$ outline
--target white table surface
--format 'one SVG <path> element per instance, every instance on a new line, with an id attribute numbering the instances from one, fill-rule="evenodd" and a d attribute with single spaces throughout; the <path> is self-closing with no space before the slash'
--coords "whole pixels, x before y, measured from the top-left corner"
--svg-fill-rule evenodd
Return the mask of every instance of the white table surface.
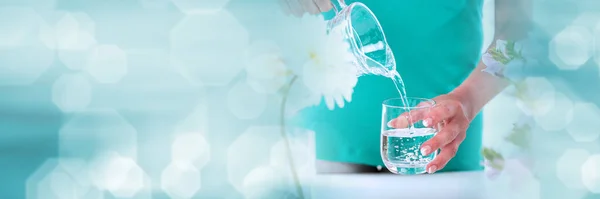
<path id="1" fill-rule="evenodd" d="M 429 175 L 423 175 L 407 176 L 388 174 L 341 174 L 317 175 L 311 190 L 313 199 L 326 199 L 333 198 L 337 199 L 352 198 L 382 198 L 425 199 L 432 198 L 439 199 L 475 199 L 486 198 L 486 185 L 488 181 L 483 172 L 452 172 L 450 173 L 441 173 Z"/>

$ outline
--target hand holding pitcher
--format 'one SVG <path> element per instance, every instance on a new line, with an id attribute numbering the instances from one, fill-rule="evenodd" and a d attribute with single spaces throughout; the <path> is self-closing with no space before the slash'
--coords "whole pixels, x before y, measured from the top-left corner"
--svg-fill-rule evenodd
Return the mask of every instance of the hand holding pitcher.
<path id="1" fill-rule="evenodd" d="M 284 12 L 299 17 L 306 13 L 317 14 L 330 11 L 333 7 L 332 1 L 328 0 L 278 0 Z"/>

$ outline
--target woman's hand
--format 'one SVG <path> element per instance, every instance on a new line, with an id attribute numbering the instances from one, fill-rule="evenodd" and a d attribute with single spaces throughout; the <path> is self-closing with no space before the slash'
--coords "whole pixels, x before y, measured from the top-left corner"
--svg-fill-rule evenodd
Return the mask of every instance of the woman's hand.
<path id="1" fill-rule="evenodd" d="M 427 173 L 433 173 L 445 167 L 450 160 L 455 157 L 460 145 L 464 140 L 466 136 L 466 132 L 471 122 L 472 117 L 467 114 L 470 112 L 467 108 L 468 107 L 458 95 L 454 94 L 447 94 L 434 98 L 436 105 L 432 108 L 424 116 L 423 124 L 428 127 L 440 126 L 438 133 L 432 138 L 426 142 L 421 147 L 421 153 L 424 155 L 428 155 L 440 148 L 440 152 L 433 161 L 428 164 L 427 169 Z"/>
<path id="2" fill-rule="evenodd" d="M 433 173 L 445 167 L 448 162 L 454 157 L 458 151 L 460 145 L 464 140 L 466 136 L 466 131 L 470 124 L 471 120 L 469 107 L 461 97 L 457 94 L 449 93 L 451 94 L 442 95 L 434 98 L 435 104 L 432 108 L 426 109 L 420 109 L 415 111 L 411 111 L 410 114 L 412 121 L 423 121 L 424 126 L 438 129 L 438 133 L 432 138 L 421 145 L 421 155 L 428 155 L 435 152 L 439 149 L 441 150 L 434 160 L 427 165 L 427 173 Z M 396 128 L 408 128 L 407 115 L 406 113 L 395 119 L 389 122 L 389 126 Z"/>
<path id="3" fill-rule="evenodd" d="M 278 0 L 283 9 L 285 13 L 289 14 L 293 14 L 295 16 L 300 17 L 306 13 L 314 14 L 318 14 L 329 11 L 333 8 L 333 3 L 329 0 Z"/>

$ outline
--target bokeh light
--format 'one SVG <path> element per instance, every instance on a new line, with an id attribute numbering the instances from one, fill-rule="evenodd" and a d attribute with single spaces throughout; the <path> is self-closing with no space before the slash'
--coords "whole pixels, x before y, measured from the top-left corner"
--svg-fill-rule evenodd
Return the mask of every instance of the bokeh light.
<path id="1" fill-rule="evenodd" d="M 58 108 L 65 112 L 81 111 L 88 107 L 91 100 L 92 90 L 91 86 L 89 82 L 85 76 L 81 74 L 64 74 L 58 79 L 54 82 L 52 89 L 52 100 Z"/>
<path id="2" fill-rule="evenodd" d="M 242 184 L 245 177 L 251 170 L 262 165 L 268 165 L 270 161 L 269 156 L 264 154 L 269 154 L 274 144 L 281 139 L 280 130 L 281 130 L 279 126 L 255 126 L 249 128 L 234 141 L 230 145 L 227 152 L 227 170 L 229 182 L 239 191 L 243 191 Z"/>
<path id="3" fill-rule="evenodd" d="M 8 6 L 4 7 L 0 7 L 0 47 L 13 47 L 21 45 L 25 43 L 30 39 L 32 39 L 27 37 L 36 36 L 37 32 L 40 28 L 42 18 L 38 15 L 34 9 L 26 7 Z"/>
<path id="4" fill-rule="evenodd" d="M 255 168 L 250 171 L 246 176 L 243 181 L 243 189 L 242 193 L 244 194 L 245 198 L 251 199 L 274 198 L 289 199 L 298 198 L 297 194 L 293 191 L 296 191 L 290 185 L 288 179 L 290 179 L 290 175 L 275 167 L 270 166 L 266 165 L 262 165 Z"/>
<path id="5" fill-rule="evenodd" d="M 51 36 L 54 38 L 46 38 L 48 43 L 47 42 L 48 47 L 59 49 L 63 49 L 74 48 L 77 46 L 79 39 L 79 22 L 75 18 L 75 17 L 68 13 L 65 13 L 62 17 L 56 24 L 54 28 L 54 32 L 48 32 L 53 30 L 47 30 L 46 34 L 50 35 L 44 35 L 41 37 L 47 36 Z"/>
<path id="6" fill-rule="evenodd" d="M 92 51 L 88 60 L 87 72 L 99 82 L 102 83 L 117 83 L 126 75 L 127 71 L 127 57 L 125 52 L 119 47 L 115 45 L 100 45 L 95 47 Z"/>
<path id="7" fill-rule="evenodd" d="M 191 82 L 197 85 L 202 84 L 216 86 L 220 86 L 228 84 L 235 76 L 239 74 L 244 65 L 242 57 L 244 51 L 249 43 L 249 37 L 247 32 L 234 16 L 225 10 L 210 14 L 195 14 L 184 17 L 171 31 L 170 38 L 171 52 L 171 65 L 178 68 L 179 72 Z"/>
<path id="8" fill-rule="evenodd" d="M 162 189 L 166 194 L 172 198 L 177 199 L 186 199 L 193 198 L 196 194 L 200 188 L 201 184 L 200 173 L 196 167 L 188 162 L 182 161 L 178 162 L 171 162 L 163 171 L 161 177 L 161 185 Z"/>
<path id="9" fill-rule="evenodd" d="M 570 110 L 571 110 L 573 106 L 573 102 L 569 97 L 564 94 L 560 92 L 554 92 L 554 106 L 547 113 L 542 115 L 538 115 L 534 117 L 535 122 L 543 129 L 547 131 L 556 131 L 563 130 L 571 122 L 572 118 L 568 114 Z"/>
<path id="10" fill-rule="evenodd" d="M 588 158 L 582 166 L 581 169 L 581 174 L 583 182 L 583 183 L 591 193 L 600 194 L 600 155 L 596 154 L 594 154 Z"/>
<path id="11" fill-rule="evenodd" d="M 289 158 L 292 158 L 294 165 L 295 171 L 298 177 L 299 182 L 302 186 L 302 190 L 305 196 L 311 195 L 312 186 L 316 179 L 316 154 L 315 152 L 314 133 L 315 132 L 303 129 L 288 129 L 288 140 L 291 151 L 291 156 L 287 152 L 285 140 L 283 139 L 279 140 L 271 149 L 270 156 L 270 167 L 274 167 L 278 171 L 283 173 L 287 179 L 286 183 L 292 188 L 295 183 L 292 174 Z M 291 189 L 294 195 L 296 195 L 295 189 Z"/>
<path id="12" fill-rule="evenodd" d="M 50 24 L 41 35 L 42 39 L 47 47 L 58 50 L 58 59 L 68 68 L 72 70 L 81 70 L 86 67 L 89 55 L 92 49 L 97 43 L 95 36 L 95 23 L 86 13 L 80 12 L 55 12 L 53 16 L 58 18 L 54 25 Z"/>
<path id="13" fill-rule="evenodd" d="M 550 60 L 558 67 L 563 70 L 573 70 L 578 68 L 589 60 L 593 52 L 592 41 L 592 34 L 588 28 L 581 26 L 572 25 L 557 34 L 550 43 Z"/>
<path id="14" fill-rule="evenodd" d="M 187 132 L 178 134 L 173 142 L 171 150 L 171 155 L 172 161 L 177 162 L 188 162 L 193 163 L 194 166 L 199 169 L 203 168 L 208 162 L 210 158 L 210 148 L 208 143 L 202 134 L 198 132 Z"/>
<path id="15" fill-rule="evenodd" d="M 555 90 L 554 86 L 545 78 L 539 77 L 527 77 L 524 81 L 517 84 L 516 89 L 517 106 L 526 114 L 530 116 L 536 116 L 543 115 L 549 112 L 554 106 L 555 100 L 554 101 Z"/>
<path id="16" fill-rule="evenodd" d="M 42 30 L 45 25 L 45 21 L 38 15 L 34 9 L 25 7 L 7 6 L 5 7 L 0 7 L 0 69 L 3 73 L 0 73 L 0 85 L 26 85 L 35 82 L 52 64 L 55 58 L 54 51 L 45 46 L 39 36 Z M 24 58 L 31 57 L 28 59 Z"/>
<path id="17" fill-rule="evenodd" d="M 90 167 L 92 172 L 92 176 L 95 186 L 102 190 L 105 190 L 117 197 L 129 197 L 133 196 L 144 187 L 144 172 L 137 164 L 134 159 L 120 155 L 119 153 L 112 151 L 106 151 L 96 156 L 93 160 Z"/>
<path id="18" fill-rule="evenodd" d="M 561 155 L 556 164 L 556 173 L 558 177 L 562 182 L 565 186 L 571 189 L 580 189 L 584 188 L 581 175 L 582 167 L 583 163 L 587 160 L 590 154 L 587 150 L 579 149 L 568 149 Z"/>
<path id="19" fill-rule="evenodd" d="M 83 112 L 79 112 L 60 129 L 59 136 L 59 154 L 63 157 L 76 157 L 87 158 L 92 157 L 107 150 L 116 152 L 123 156 L 135 158 L 137 154 L 137 132 L 120 114 L 113 110 L 105 109 L 107 110 L 87 110 Z"/>
<path id="20" fill-rule="evenodd" d="M 568 117 L 572 117 L 571 122 L 567 127 L 568 133 L 572 136 L 575 141 L 582 142 L 591 142 L 596 141 L 600 137 L 600 133 L 598 130 L 600 127 L 600 110 L 595 104 L 589 103 L 577 102 L 573 107 L 568 113 Z"/>
<path id="21" fill-rule="evenodd" d="M 257 92 L 245 81 L 239 81 L 229 90 L 227 98 L 227 103 L 230 111 L 237 117 L 241 119 L 251 119 L 256 118 L 262 114 L 265 110 L 267 105 L 267 95 Z"/>
<path id="22" fill-rule="evenodd" d="M 45 161 L 27 180 L 27 199 L 58 199 L 81 198 L 100 199 L 104 197 L 102 191 L 94 187 L 87 169 L 87 165 L 85 161 L 80 159 L 66 159 L 62 158 L 56 159 L 52 158 Z"/>

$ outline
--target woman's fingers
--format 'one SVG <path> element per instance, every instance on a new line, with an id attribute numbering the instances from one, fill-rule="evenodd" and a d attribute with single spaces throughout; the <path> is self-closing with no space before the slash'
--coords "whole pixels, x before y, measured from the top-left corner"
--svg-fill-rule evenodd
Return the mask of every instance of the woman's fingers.
<path id="1" fill-rule="evenodd" d="M 280 6 L 284 13 L 290 15 L 288 14 L 292 14 L 291 8 L 288 2 L 288 0 L 278 0 Z"/>
<path id="2" fill-rule="evenodd" d="M 456 115 L 460 108 L 460 104 L 458 102 L 452 101 L 446 101 L 439 104 L 437 105 L 432 108 L 431 109 L 425 117 L 424 121 L 423 122 L 424 126 L 429 127 L 430 127 L 449 119 Z"/>
<path id="3" fill-rule="evenodd" d="M 297 17 L 301 17 L 305 12 L 303 7 L 299 0 L 285 0 L 289 7 L 290 13 L 295 16 Z"/>
<path id="4" fill-rule="evenodd" d="M 460 145 L 464 140 L 466 136 L 466 134 L 464 133 L 460 133 L 453 141 L 441 148 L 441 152 L 436 157 L 433 161 L 428 164 L 427 169 L 426 169 L 428 173 L 433 173 L 439 170 L 444 168 L 451 159 L 455 157 L 458 151 Z"/>
<path id="5" fill-rule="evenodd" d="M 414 110 L 412 111 L 403 113 L 398 117 L 388 122 L 388 127 L 399 129 L 404 128 L 408 128 L 410 124 L 408 123 L 413 124 L 419 121 L 423 120 L 426 114 L 426 111 L 422 110 Z M 413 121 L 409 122 L 409 117 Z"/>
<path id="6" fill-rule="evenodd" d="M 280 5 L 286 14 L 291 14 L 295 16 L 300 17 L 305 13 L 316 14 L 329 11 L 333 8 L 333 4 L 328 0 L 279 0 Z"/>
<path id="7" fill-rule="evenodd" d="M 460 134 L 464 134 L 463 131 L 464 131 L 458 123 L 452 121 L 445 126 L 444 126 L 440 132 L 439 132 L 433 137 L 421 145 L 421 154 L 424 155 L 428 155 L 435 151 L 444 147 L 454 141 Z"/>
<path id="8" fill-rule="evenodd" d="M 427 102 L 422 102 L 416 106 L 416 108 L 410 111 L 402 113 L 400 116 L 388 122 L 388 127 L 395 128 L 407 128 L 409 127 L 409 123 L 412 124 L 416 123 L 423 120 L 430 110 L 429 106 L 431 106 L 431 104 Z M 409 117 L 413 121 L 409 122 Z"/>
<path id="9" fill-rule="evenodd" d="M 331 0 L 313 0 L 313 1 L 317 6 L 318 7 L 320 12 L 327 12 L 334 8 L 332 3 Z"/>
<path id="10" fill-rule="evenodd" d="M 296 0 L 302 7 L 304 12 L 307 12 L 311 14 L 315 14 L 320 13 L 319 9 L 314 0 Z"/>

